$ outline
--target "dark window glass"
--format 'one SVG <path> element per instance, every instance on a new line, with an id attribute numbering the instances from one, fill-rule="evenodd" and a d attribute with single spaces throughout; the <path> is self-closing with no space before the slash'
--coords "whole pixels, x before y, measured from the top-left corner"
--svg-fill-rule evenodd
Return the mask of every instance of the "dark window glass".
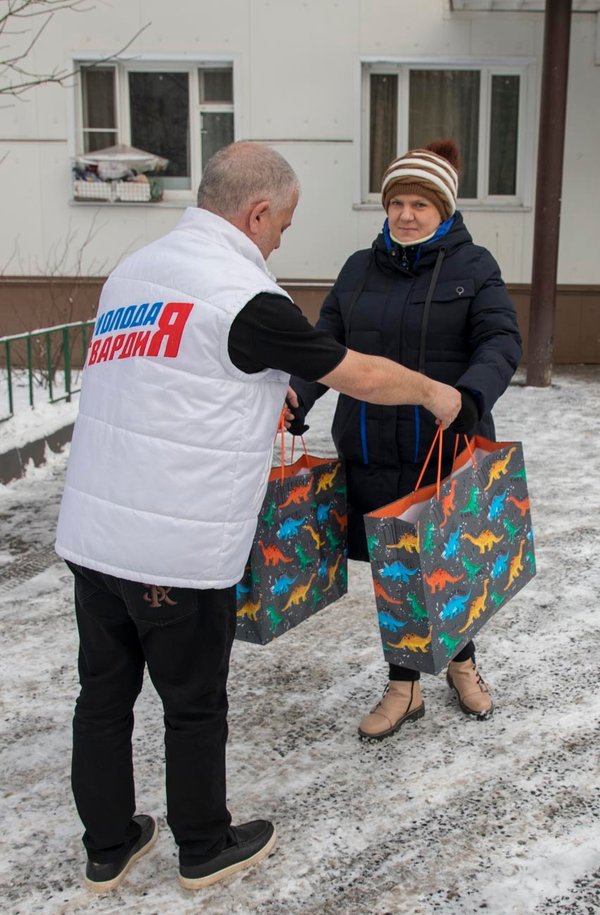
<path id="1" fill-rule="evenodd" d="M 493 75 L 492 81 L 489 180 L 489 195 L 516 195 L 516 186 L 518 128 L 520 78 L 516 75 Z"/>
<path id="2" fill-rule="evenodd" d="M 209 69 L 199 71 L 200 87 L 200 99 L 201 103 L 233 103 L 233 74 L 231 68 L 223 68 L 221 69 Z"/>
<path id="3" fill-rule="evenodd" d="M 113 68 L 81 67 L 81 74 L 83 127 L 84 137 L 84 152 L 92 152 L 113 145 L 117 142 L 116 110 L 115 101 L 115 72 Z"/>
<path id="4" fill-rule="evenodd" d="M 372 74 L 370 80 L 370 133 L 369 142 L 370 146 L 369 193 L 376 193 L 380 191 L 383 174 L 387 167 L 397 154 L 398 76 L 391 74 Z"/>
<path id="5" fill-rule="evenodd" d="M 190 178 L 189 133 L 189 97 L 188 74 L 177 72 L 131 72 L 129 76 L 129 89 L 132 145 L 168 159 L 169 164 L 165 173 L 166 178 Z M 176 185 L 189 188 L 189 182 Z"/>
<path id="6" fill-rule="evenodd" d="M 460 153 L 459 198 L 477 198 L 480 71 L 446 70 L 412 70 L 410 74 L 409 95 L 409 148 L 418 148 L 426 145 L 434 139 L 451 138 L 456 141 Z"/>
<path id="7" fill-rule="evenodd" d="M 233 113 L 229 112 L 222 113 L 216 112 L 202 112 L 201 120 L 202 162 L 205 164 L 212 155 L 224 146 L 234 141 L 234 136 Z"/>
<path id="8" fill-rule="evenodd" d="M 95 152 L 112 146 L 117 143 L 117 137 L 116 132 L 104 131 L 106 132 L 95 132 L 84 132 L 84 152 L 89 153 Z"/>

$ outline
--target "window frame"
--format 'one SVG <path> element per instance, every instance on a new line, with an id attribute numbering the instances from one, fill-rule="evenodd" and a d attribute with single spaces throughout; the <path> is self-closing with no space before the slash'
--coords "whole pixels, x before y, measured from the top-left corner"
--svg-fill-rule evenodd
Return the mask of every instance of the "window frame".
<path id="1" fill-rule="evenodd" d="M 380 195 L 369 191 L 370 141 L 370 74 L 394 74 L 398 78 L 397 150 L 401 152 L 408 149 L 408 120 L 410 71 L 415 70 L 475 70 L 480 72 L 480 113 L 478 147 L 477 198 L 459 198 L 459 210 L 524 210 L 533 206 L 533 180 L 532 167 L 535 136 L 534 121 L 535 58 L 448 58 L 362 57 L 359 63 L 360 106 L 359 105 L 355 207 L 372 209 L 381 206 Z M 516 193 L 510 196 L 488 194 L 490 145 L 492 76 L 515 75 L 520 77 L 516 174 Z"/>
<path id="2" fill-rule="evenodd" d="M 236 101 L 240 96 L 239 76 L 240 68 L 235 55 L 202 55 L 197 57 L 173 54 L 136 55 L 135 59 L 127 58 L 107 58 L 101 54 L 75 53 L 73 57 L 73 69 L 98 63 L 103 69 L 113 68 L 115 72 L 115 112 L 117 123 L 115 142 L 131 145 L 131 127 L 128 73 L 133 72 L 188 72 L 189 122 L 190 188 L 181 189 L 165 188 L 163 194 L 163 202 L 186 203 L 195 198 L 201 177 L 202 165 L 201 135 L 202 113 L 206 111 L 233 112 L 233 141 L 238 140 L 240 133 L 239 105 Z M 233 98 L 231 103 L 215 102 L 201 102 L 198 73 L 202 69 L 216 69 L 230 68 L 232 72 L 232 82 Z M 81 78 L 74 83 L 74 114 L 70 132 L 71 140 L 70 158 L 83 154 L 84 129 L 83 124 L 83 95 Z"/>

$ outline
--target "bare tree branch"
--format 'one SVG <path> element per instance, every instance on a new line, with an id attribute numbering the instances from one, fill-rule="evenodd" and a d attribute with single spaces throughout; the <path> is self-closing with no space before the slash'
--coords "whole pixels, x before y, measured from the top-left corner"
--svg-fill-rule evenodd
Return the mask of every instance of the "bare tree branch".
<path id="1" fill-rule="evenodd" d="M 45 16 L 64 9 L 69 9 L 74 11 L 83 12 L 91 10 L 94 6 L 84 6 L 85 0 L 6 0 L 6 11 L 0 14 L 0 35 L 4 30 L 7 24 L 19 19 L 24 19 L 39 16 Z"/>
<path id="2" fill-rule="evenodd" d="M 28 39 L 27 44 L 11 56 L 3 57 L 3 50 L 0 46 L 0 95 L 10 96 L 19 98 L 34 87 L 51 84 L 65 85 L 79 73 L 79 66 L 72 69 L 56 68 L 48 73 L 35 73 L 26 66 L 27 58 L 56 13 L 62 10 L 70 10 L 76 12 L 87 12 L 94 8 L 86 4 L 86 0 L 7 0 L 7 11 L 0 15 L 0 36 L 4 38 L 24 35 L 30 33 L 30 27 L 18 29 L 19 21 L 41 16 L 46 18 Z M 86 66 L 97 67 L 119 58 L 149 26 L 150 21 L 143 26 L 118 50 L 98 60 L 91 62 Z"/>

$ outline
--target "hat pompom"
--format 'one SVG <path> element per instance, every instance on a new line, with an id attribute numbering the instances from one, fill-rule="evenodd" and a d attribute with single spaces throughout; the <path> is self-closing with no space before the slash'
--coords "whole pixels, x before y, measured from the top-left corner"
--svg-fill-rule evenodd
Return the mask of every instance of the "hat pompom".
<path id="1" fill-rule="evenodd" d="M 460 158 L 459 150 L 457 145 L 453 139 L 433 140 L 424 148 L 444 158 L 455 168 L 457 172 L 460 170 L 459 164 Z"/>

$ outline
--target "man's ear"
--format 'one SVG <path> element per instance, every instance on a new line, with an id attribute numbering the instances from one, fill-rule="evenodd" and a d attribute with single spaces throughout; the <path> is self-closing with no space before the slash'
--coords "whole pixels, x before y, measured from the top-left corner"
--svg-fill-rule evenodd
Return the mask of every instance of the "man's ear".
<path id="1" fill-rule="evenodd" d="M 259 234 L 262 228 L 261 221 L 270 209 L 270 202 L 267 200 L 263 200 L 253 206 L 249 213 L 248 220 L 248 227 L 251 234 L 254 235 Z"/>

